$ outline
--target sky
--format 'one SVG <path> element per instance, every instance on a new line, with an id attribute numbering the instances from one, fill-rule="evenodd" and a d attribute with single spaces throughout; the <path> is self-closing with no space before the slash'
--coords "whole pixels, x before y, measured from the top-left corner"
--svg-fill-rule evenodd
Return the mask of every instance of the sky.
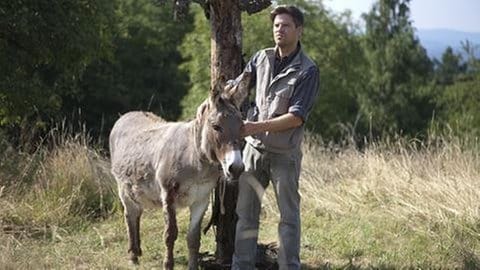
<path id="1" fill-rule="evenodd" d="M 411 18 L 413 22 L 413 26 L 418 29 L 435 29 L 439 28 L 455 30 L 467 32 L 480 32 L 480 0 L 411 0 L 410 4 Z M 369 11 L 375 0 L 324 0 L 323 3 L 326 7 L 336 12 L 340 12 L 350 8 L 353 18 L 358 21 L 361 14 Z"/>

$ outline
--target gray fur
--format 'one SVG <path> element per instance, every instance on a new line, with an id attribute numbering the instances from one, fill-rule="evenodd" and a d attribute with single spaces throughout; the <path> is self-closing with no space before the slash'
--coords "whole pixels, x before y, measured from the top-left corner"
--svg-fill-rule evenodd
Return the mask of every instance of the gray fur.
<path id="1" fill-rule="evenodd" d="M 243 170 L 243 163 L 235 151 L 239 151 L 240 129 L 242 122 L 237 105 L 241 103 L 236 97 L 244 98 L 245 94 L 240 94 L 230 91 L 220 94 L 218 90 L 211 93 L 210 97 L 199 107 L 196 119 L 189 122 L 168 122 L 151 113 L 135 111 L 124 114 L 115 124 L 110 135 L 110 149 L 113 174 L 118 184 L 119 196 L 124 207 L 125 221 L 129 238 L 129 260 L 136 264 L 142 253 L 140 245 L 140 218 L 144 207 L 162 207 L 165 221 L 164 240 L 167 247 L 163 265 L 165 269 L 173 269 L 173 248 L 178 232 L 176 220 L 176 207 L 189 207 L 191 216 L 187 239 L 189 251 L 189 269 L 198 269 L 198 252 L 200 244 L 200 226 L 203 215 L 208 206 L 209 195 L 223 171 L 218 168 L 222 165 L 225 176 L 237 178 Z M 247 91 L 242 87 L 248 85 L 249 76 L 243 76 L 242 83 L 237 87 L 239 91 Z M 221 133 L 217 130 L 221 126 Z"/>

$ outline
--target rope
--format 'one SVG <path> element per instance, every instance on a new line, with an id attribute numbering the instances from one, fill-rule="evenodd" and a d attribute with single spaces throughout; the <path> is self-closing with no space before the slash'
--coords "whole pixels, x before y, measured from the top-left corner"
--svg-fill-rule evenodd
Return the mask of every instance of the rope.
<path id="1" fill-rule="evenodd" d="M 221 180 L 219 184 L 220 186 L 219 188 L 220 192 L 219 197 L 220 195 L 220 211 L 222 215 L 225 215 L 224 196 L 225 198 L 226 188 L 226 181 L 222 180 Z"/>

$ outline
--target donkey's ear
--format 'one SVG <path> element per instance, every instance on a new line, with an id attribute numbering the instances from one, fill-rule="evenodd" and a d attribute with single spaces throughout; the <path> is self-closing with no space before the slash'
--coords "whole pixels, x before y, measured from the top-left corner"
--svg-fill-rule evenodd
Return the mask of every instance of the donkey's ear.
<path id="1" fill-rule="evenodd" d="M 237 80 L 227 85 L 225 89 L 226 93 L 226 94 L 231 102 L 238 108 L 240 108 L 240 107 L 243 102 L 247 97 L 249 93 L 250 87 L 251 78 L 252 74 L 249 72 L 244 71 L 237 79 Z"/>
<path id="2" fill-rule="evenodd" d="M 208 99 L 207 99 L 197 108 L 196 117 L 198 119 L 202 119 L 203 114 L 209 109 L 210 105 L 208 101 Z"/>
<path id="3" fill-rule="evenodd" d="M 214 85 L 212 89 L 211 87 L 210 94 L 210 99 L 213 101 L 215 101 L 219 99 L 222 93 L 225 86 L 225 78 L 222 74 L 217 80 Z"/>

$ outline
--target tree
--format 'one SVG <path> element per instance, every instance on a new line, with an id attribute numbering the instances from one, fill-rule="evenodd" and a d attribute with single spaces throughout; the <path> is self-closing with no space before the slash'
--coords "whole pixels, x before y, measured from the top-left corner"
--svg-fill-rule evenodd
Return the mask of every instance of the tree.
<path id="1" fill-rule="evenodd" d="M 308 54 L 318 65 L 320 72 L 320 94 L 307 123 L 309 130 L 322 135 L 322 138 L 328 141 L 336 141 L 344 139 L 345 135 L 353 135 L 361 130 L 357 122 L 359 108 L 357 100 L 357 93 L 361 93 L 366 86 L 368 77 L 365 73 L 367 62 L 361 45 L 357 28 L 351 20 L 348 13 L 336 15 L 323 8 L 321 4 L 314 1 L 296 1 L 296 5 L 301 7 L 304 11 L 306 24 L 302 38 L 302 42 Z"/>
<path id="2" fill-rule="evenodd" d="M 307 123 L 307 129 L 319 134 L 326 140 L 339 140 L 345 132 L 363 132 L 366 128 L 360 127 L 356 121 L 359 109 L 357 98 L 357 93 L 362 92 L 366 86 L 368 77 L 366 73 L 367 65 L 359 37 L 358 26 L 353 24 L 348 14 L 335 15 L 325 10 L 319 1 L 278 1 L 279 5 L 285 3 L 294 4 L 304 11 L 306 25 L 302 39 L 302 46 L 320 69 L 320 94 Z M 208 94 L 209 77 L 204 65 L 208 60 L 207 55 L 201 53 L 209 47 L 209 38 L 204 16 L 197 11 L 195 18 L 195 30 L 187 35 L 181 50 L 188 60 L 181 66 L 188 71 L 192 84 L 191 89 L 182 101 L 183 118 L 193 115 L 196 108 Z M 259 49 L 273 46 L 271 23 L 268 12 L 265 10 L 254 16 L 243 14 L 242 18 L 244 46 L 243 50 L 246 61 Z"/>
<path id="3" fill-rule="evenodd" d="M 369 66 L 369 86 L 360 96 L 361 109 L 367 120 L 371 122 L 373 134 L 380 135 L 384 133 L 396 133 L 401 132 L 405 134 L 415 135 L 419 132 L 425 130 L 431 117 L 434 106 L 433 99 L 427 91 L 418 91 L 419 87 L 427 83 L 432 71 L 432 65 L 425 51 L 414 34 L 410 19 L 409 0 L 379 0 L 369 13 L 363 16 L 366 22 L 366 33 L 364 41 L 364 46 Z"/>
<path id="4" fill-rule="evenodd" d="M 182 70 L 188 73 L 191 83 L 189 91 L 181 101 L 182 113 L 181 119 L 186 119 L 192 117 L 195 113 L 196 109 L 203 101 L 208 96 L 210 84 L 210 71 L 209 67 L 210 59 L 210 53 L 204 53 L 210 50 L 210 32 L 208 24 L 208 20 L 205 16 L 203 10 L 197 6 L 193 6 L 194 24 L 194 29 L 186 35 L 180 49 L 182 55 L 186 60 L 181 66 Z M 271 23 L 266 9 L 253 16 L 245 13 L 242 14 L 242 57 L 245 62 L 260 48 L 271 46 L 272 42 L 272 36 L 267 34 L 271 31 Z"/>
<path id="5" fill-rule="evenodd" d="M 480 60 L 477 53 L 480 48 L 480 44 L 474 44 L 468 40 L 464 40 L 466 41 L 461 42 L 462 49 L 464 52 L 466 56 L 466 69 L 467 73 L 472 74 L 474 74 L 480 72 Z"/>
<path id="6" fill-rule="evenodd" d="M 210 77 L 210 32 L 207 19 L 204 14 L 204 11 L 196 5 L 193 9 L 193 18 L 194 16 L 193 30 L 189 33 L 187 33 L 180 47 L 180 51 L 185 61 L 181 64 L 180 69 L 188 74 L 190 83 L 188 93 L 181 99 L 181 119 L 187 119 L 194 116 L 197 108 L 207 97 L 209 92 L 211 82 Z"/>
<path id="7" fill-rule="evenodd" d="M 449 133 L 465 138 L 471 137 L 476 139 L 480 134 L 480 111 L 478 105 L 480 98 L 480 61 L 475 55 L 476 46 L 467 40 L 461 43 L 464 54 L 467 57 L 466 61 L 462 61 L 462 55 L 453 53 L 449 47 L 442 56 L 442 61 L 436 71 L 441 90 L 437 96 L 437 115 L 434 123 L 436 127 L 440 127 L 442 132 L 446 129 Z"/>
<path id="8" fill-rule="evenodd" d="M 450 131 L 455 135 L 465 138 L 478 138 L 480 135 L 480 108 L 478 104 L 480 101 L 480 72 L 471 76 L 456 81 L 452 84 L 445 87 L 438 99 L 438 111 L 437 121 L 441 128 L 445 128 Z"/>
<path id="9" fill-rule="evenodd" d="M 462 64 L 462 57 L 460 53 L 455 54 L 450 46 L 449 46 L 442 55 L 441 62 L 436 63 L 437 67 L 435 71 L 436 79 L 439 83 L 443 85 L 447 85 L 452 84 L 457 76 L 462 73 L 466 71 L 466 65 Z"/>
<path id="10" fill-rule="evenodd" d="M 80 121 L 84 123 L 94 138 L 99 137 L 103 142 L 108 143 L 108 133 L 120 114 L 133 110 L 146 110 L 155 112 L 167 120 L 176 120 L 180 114 L 180 109 L 178 105 L 186 92 L 188 79 L 185 72 L 179 70 L 179 66 L 183 59 L 179 52 L 178 47 L 186 32 L 191 31 L 192 21 L 187 19 L 181 24 L 172 21 L 170 10 L 155 5 L 151 0 L 123 0 L 118 2 L 116 9 L 117 18 L 115 35 L 111 42 L 115 49 L 111 57 L 98 59 L 90 64 L 86 69 L 78 84 L 78 94 L 68 96 L 63 98 L 63 113 L 71 122 Z M 70 115 L 78 110 L 82 111 L 82 116 L 74 116 L 81 119 L 73 119 Z"/>
<path id="11" fill-rule="evenodd" d="M 33 118 L 33 122 L 40 125 L 49 118 L 56 115 L 62 106 L 62 96 L 72 94 L 78 81 L 88 64 L 101 57 L 108 57 L 112 53 L 111 39 L 114 26 L 114 17 L 115 2 L 103 0 L 99 1 L 89 0 L 84 1 L 50 0 L 1 1 L 0 9 L 0 126 L 15 125 Z"/>
<path id="12" fill-rule="evenodd" d="M 191 0 L 175 0 L 175 6 L 174 13 L 177 18 L 185 17 L 188 12 L 189 6 L 191 2 L 196 2 L 202 7 L 210 23 L 210 37 L 211 41 L 210 56 L 210 88 L 219 83 L 225 83 L 225 80 L 234 78 L 240 74 L 242 67 L 242 37 L 241 10 L 253 13 L 263 10 L 272 3 L 268 0 Z M 219 215 L 215 222 L 217 229 L 217 233 L 216 240 L 217 246 L 215 254 L 217 262 L 224 264 L 230 262 L 234 248 L 235 228 L 236 220 L 235 209 L 237 193 L 238 188 L 236 184 L 227 184 L 223 193 L 217 188 L 215 192 L 217 197 L 222 193 L 226 200 L 224 200 L 225 214 Z M 159 3 L 163 3 L 167 0 L 160 0 Z"/>

